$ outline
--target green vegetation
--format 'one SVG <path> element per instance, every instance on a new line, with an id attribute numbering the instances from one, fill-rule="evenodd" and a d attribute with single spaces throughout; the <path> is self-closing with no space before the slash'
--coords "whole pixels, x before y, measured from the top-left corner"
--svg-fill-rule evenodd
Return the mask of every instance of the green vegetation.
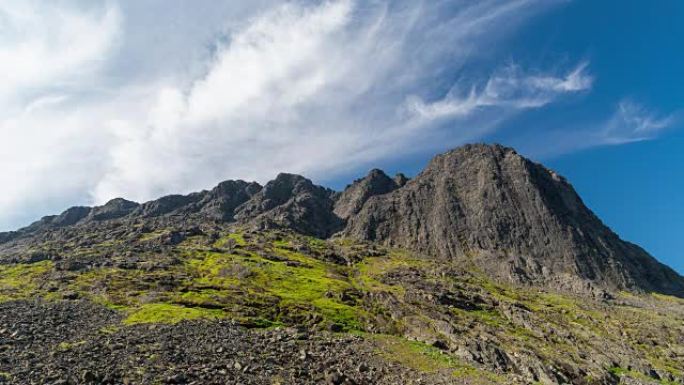
<path id="1" fill-rule="evenodd" d="M 392 285 L 381 282 L 381 278 L 394 271 L 402 269 L 418 268 L 427 267 L 430 263 L 425 260 L 417 259 L 403 253 L 394 251 L 383 257 L 369 257 L 356 264 L 356 278 L 355 282 L 358 288 L 370 291 L 383 292 L 387 292 L 402 296 L 405 292 L 405 288 L 400 285 Z"/>
<path id="2" fill-rule="evenodd" d="M 257 303 L 277 302 L 281 314 L 274 317 L 271 321 L 278 322 L 288 318 L 300 318 L 307 315 L 291 313 L 313 313 L 329 323 L 339 325 L 345 329 L 357 329 L 361 327 L 361 310 L 337 300 L 337 296 L 352 288 L 341 273 L 331 266 L 314 258 L 283 248 L 285 244 L 275 243 L 276 247 L 272 250 L 273 258 L 250 252 L 243 252 L 239 254 L 208 252 L 192 253 L 186 266 L 190 275 L 194 277 L 193 286 L 210 287 L 220 290 L 211 292 L 211 296 L 219 295 L 221 291 L 232 290 L 249 295 Z M 205 293 L 191 294 L 197 299 L 207 299 Z M 241 239 L 235 235 L 231 235 L 233 239 Z M 262 314 L 261 319 L 268 315 Z"/>
<path id="3" fill-rule="evenodd" d="M 44 282 L 43 278 L 52 268 L 52 261 L 43 261 L 38 263 L 28 264 L 0 265 L 0 302 L 28 298 L 40 294 L 39 285 Z"/>
<path id="4" fill-rule="evenodd" d="M 466 379 L 475 384 L 488 384 L 494 382 L 501 382 L 502 378 L 497 374 L 478 369 L 472 366 L 463 363 L 451 356 L 434 347 L 424 343 L 416 341 L 411 341 L 404 338 L 394 336 L 373 334 L 366 337 L 375 340 L 378 346 L 378 353 L 386 359 L 424 373 L 434 373 L 440 371 L 448 372 L 453 376 L 460 379 Z"/>
<path id="5" fill-rule="evenodd" d="M 184 320 L 229 318 L 251 327 L 305 325 L 340 332 L 358 333 L 375 342 L 381 357 L 427 373 L 448 373 L 474 384 L 504 382 L 497 375 L 466 364 L 432 346 L 402 338 L 408 336 L 445 341 L 450 348 L 485 336 L 501 350 L 510 355 L 533 356 L 548 366 L 577 365 L 586 361 L 583 353 L 608 346 L 625 348 L 642 364 L 678 378 L 684 377 L 681 358 L 675 350 L 684 332 L 683 300 L 658 294 L 640 295 L 622 292 L 615 303 L 580 299 L 562 294 L 496 283 L 476 271 L 466 270 L 459 265 L 422 259 L 401 250 L 385 250 L 376 245 L 371 247 L 345 239 L 325 240 L 285 233 L 243 233 L 227 229 L 222 233 L 193 236 L 174 246 L 150 252 L 148 244 L 135 256 L 140 260 L 131 266 L 98 268 L 53 273 L 53 263 L 48 261 L 31 264 L 0 265 L 0 301 L 31 298 L 59 300 L 69 293 L 120 311 L 124 323 L 99 332 L 109 334 L 133 324 L 180 322 Z M 107 252 L 120 262 L 119 249 L 165 235 L 169 230 L 157 230 L 142 236 L 134 235 L 126 242 L 94 239 L 91 247 L 71 245 L 69 250 L 79 257 Z M 614 375 L 639 381 L 653 380 L 641 373 L 615 367 L 609 369 Z M 609 370 L 605 362 L 586 374 L 598 382 Z M 344 257 L 335 260 L 358 262 L 346 264 L 331 262 L 330 255 Z M 64 342 L 58 349 L 71 349 L 76 345 Z"/>
<path id="6" fill-rule="evenodd" d="M 242 250 L 211 251 L 197 247 L 197 243 L 179 246 L 184 262 L 164 270 L 149 271 L 100 268 L 78 274 L 67 288 L 108 307 L 130 313 L 125 323 L 158 322 L 177 322 L 183 319 L 229 317 L 254 325 L 275 325 L 306 321 L 333 325 L 342 330 L 363 330 L 366 311 L 356 305 L 352 295 L 345 294 L 356 290 L 347 278 L 345 268 L 326 263 L 307 255 L 292 251 L 288 240 L 273 242 L 273 247 L 261 253 Z M 214 246 L 222 246 L 229 242 L 242 248 L 249 244 L 240 233 L 231 233 L 219 239 Z M 306 240 L 320 248 L 322 241 Z"/>
<path id="7" fill-rule="evenodd" d="M 124 320 L 124 324 L 157 323 L 164 323 L 173 324 L 185 320 L 190 320 L 204 318 L 218 318 L 222 316 L 222 312 L 213 310 L 189 308 L 171 304 L 158 303 L 143 305 L 135 310 Z"/>
<path id="8" fill-rule="evenodd" d="M 451 357 L 443 353 L 439 349 L 418 341 L 412 341 L 399 337 L 387 335 L 367 335 L 371 338 L 377 341 L 379 348 L 378 353 L 387 359 L 422 372 L 430 373 L 445 369 L 450 369 L 459 370 L 463 367 Z"/>
<path id="9" fill-rule="evenodd" d="M 655 298 L 657 300 L 671 303 L 676 304 L 684 304 L 684 299 L 671 296 L 658 293 L 651 293 L 651 296 Z"/>
<path id="10" fill-rule="evenodd" d="M 168 233 L 168 231 L 162 230 L 158 231 L 156 231 L 145 233 L 144 233 L 140 236 L 139 241 L 144 242 L 145 242 L 157 239 L 164 235 Z"/>
<path id="11" fill-rule="evenodd" d="M 662 385 L 676 385 L 680 383 L 665 380 L 657 380 L 650 377 L 642 373 L 632 370 L 622 368 L 616 366 L 608 369 L 609 372 L 618 377 L 623 378 L 627 378 L 648 383 L 656 383 Z"/>
<path id="12" fill-rule="evenodd" d="M 62 342 L 57 346 L 57 350 L 62 352 L 70 350 L 78 346 L 82 345 L 86 343 L 86 341 L 80 341 L 76 342 Z"/>
<path id="13" fill-rule="evenodd" d="M 214 247 L 220 248 L 226 246 L 230 243 L 241 247 L 246 245 L 247 243 L 244 238 L 244 236 L 240 233 L 230 233 L 225 236 L 220 238 L 214 243 Z"/>

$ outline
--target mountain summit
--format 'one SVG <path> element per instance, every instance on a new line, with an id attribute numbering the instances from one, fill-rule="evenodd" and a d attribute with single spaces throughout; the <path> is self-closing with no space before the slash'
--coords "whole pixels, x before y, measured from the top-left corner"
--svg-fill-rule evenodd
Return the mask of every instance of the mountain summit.
<path id="1" fill-rule="evenodd" d="M 435 157 L 423 172 L 403 187 L 389 193 L 369 198 L 356 215 L 350 217 L 342 234 L 348 237 L 378 241 L 389 245 L 409 248 L 430 255 L 461 260 L 465 263 L 471 263 L 493 276 L 517 282 L 540 284 L 580 291 L 592 285 L 613 289 L 637 289 L 684 296 L 684 279 L 671 269 L 659 263 L 641 248 L 622 240 L 606 226 L 587 208 L 573 188 L 565 179 L 554 172 L 517 154 L 513 149 L 495 145 L 467 145 Z"/>
<path id="2" fill-rule="evenodd" d="M 556 288 L 571 292 L 594 293 L 601 290 L 631 290 L 662 293 L 684 297 L 684 279 L 671 269 L 659 263 L 640 247 L 622 240 L 586 207 L 571 185 L 556 173 L 519 155 L 515 150 L 498 145 L 473 144 L 461 147 L 435 157 L 421 173 L 411 180 L 400 174 L 393 179 L 377 168 L 339 193 L 316 185 L 300 175 L 282 174 L 264 186 L 242 181 L 225 181 L 212 190 L 186 195 L 173 195 L 142 204 L 116 199 L 99 208 L 74 207 L 57 216 L 50 216 L 16 232 L 0 233 L 0 258 L 18 257 L 37 238 L 52 237 L 61 230 L 83 226 L 98 226 L 112 222 L 180 223 L 184 225 L 212 223 L 232 223 L 257 229 L 287 229 L 320 238 L 343 237 L 409 249 L 431 258 L 452 260 L 474 267 L 497 279 L 515 283 Z"/>
<path id="3" fill-rule="evenodd" d="M 391 177 L 376 168 L 338 192 L 317 185 L 303 176 L 282 173 L 266 184 L 227 180 L 210 190 L 184 195 L 172 195 L 141 204 L 118 198 L 97 207 L 73 207 L 59 215 L 48 216 L 19 231 L 0 234 L 0 384 L 320 384 L 333 385 L 458 384 L 555 385 L 684 384 L 684 298 L 684 279 L 639 248 L 615 236 L 584 204 L 564 178 L 500 145 L 468 145 L 435 157 L 421 174 L 410 180 L 401 174 Z"/>

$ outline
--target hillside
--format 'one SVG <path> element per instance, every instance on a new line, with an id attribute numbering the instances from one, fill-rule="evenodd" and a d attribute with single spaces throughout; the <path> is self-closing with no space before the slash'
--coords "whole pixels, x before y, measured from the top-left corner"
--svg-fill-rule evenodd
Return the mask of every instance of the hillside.
<path id="1" fill-rule="evenodd" d="M 565 179 L 501 146 L 470 145 L 436 157 L 417 178 L 391 177 L 376 169 L 340 193 L 321 187 L 298 175 L 282 174 L 265 185 L 229 180 L 210 190 L 184 196 L 176 195 L 141 204 L 118 198 L 100 207 L 75 207 L 14 232 L 0 234 L 0 383 L 27 384 L 228 384 L 669 384 L 684 383 L 684 299 L 684 279 L 634 245 L 621 240 L 586 207 Z"/>

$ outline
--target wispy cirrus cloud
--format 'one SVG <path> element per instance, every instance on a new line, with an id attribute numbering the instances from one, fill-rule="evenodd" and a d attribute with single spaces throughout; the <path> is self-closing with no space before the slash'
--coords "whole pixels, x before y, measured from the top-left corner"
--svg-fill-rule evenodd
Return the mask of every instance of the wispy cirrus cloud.
<path id="1" fill-rule="evenodd" d="M 532 136 L 521 136 L 517 138 L 517 146 L 531 155 L 541 158 L 553 157 L 574 151 L 601 146 L 612 146 L 656 139 L 675 126 L 678 121 L 679 112 L 661 113 L 631 99 L 624 99 L 615 105 L 613 112 L 607 117 L 599 120 L 580 123 L 576 122 L 558 128 L 537 132 Z"/>
<path id="2" fill-rule="evenodd" d="M 676 120 L 676 114 L 659 114 L 631 100 L 623 100 L 618 104 L 614 113 L 602 126 L 603 127 L 596 132 L 597 144 L 620 144 L 653 139 L 672 126 Z"/>
<path id="3" fill-rule="evenodd" d="M 490 131 L 504 114 L 479 113 L 496 109 L 509 113 L 542 107 L 560 98 L 589 89 L 593 81 L 585 63 L 563 71 L 532 72 L 515 65 L 496 70 L 485 80 L 460 79 L 443 99 L 429 100 L 423 95 L 434 95 L 445 77 L 452 78 L 461 68 L 490 54 L 482 46 L 492 46 L 532 16 L 560 2 L 535 0 L 461 2 L 390 0 L 367 2 L 348 0 L 282 2 L 266 0 L 231 6 L 224 4 L 185 10 L 183 20 L 203 19 L 203 23 L 179 23 L 177 15 L 159 10 L 185 7 L 181 1 L 154 1 L 133 5 L 122 2 L 67 3 L 7 2 L 0 6 L 0 24 L 13 26 L 1 38 L 0 56 L 22 58 L 4 64 L 3 73 L 24 73 L 2 92 L 0 123 L 0 179 L 5 186 L 0 201 L 0 228 L 8 228 L 69 205 L 100 203 L 117 196 L 143 201 L 164 194 L 204 189 L 223 179 L 240 178 L 265 181 L 280 171 L 300 172 L 315 178 L 331 177 L 381 159 L 444 145 L 445 120 L 457 126 L 479 121 L 474 129 L 449 130 L 448 145 L 455 145 Z"/>
<path id="4" fill-rule="evenodd" d="M 589 63 L 583 62 L 564 75 L 536 74 L 526 74 L 517 66 L 510 66 L 494 74 L 482 85 L 475 85 L 468 87 L 464 90 L 461 84 L 454 85 L 444 98 L 428 103 L 416 97 L 410 97 L 407 101 L 407 108 L 416 118 L 428 120 L 463 117 L 476 113 L 484 109 L 502 109 L 508 111 L 515 111 L 542 107 L 552 102 L 563 95 L 589 90 L 593 81 L 592 76 L 585 71 Z"/>

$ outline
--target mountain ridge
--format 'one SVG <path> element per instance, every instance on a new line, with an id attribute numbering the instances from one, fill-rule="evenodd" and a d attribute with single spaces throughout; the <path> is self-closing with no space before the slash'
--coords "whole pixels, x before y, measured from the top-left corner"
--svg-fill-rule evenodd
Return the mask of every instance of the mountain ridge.
<path id="1" fill-rule="evenodd" d="M 684 384 L 684 299 L 648 291 L 677 292 L 681 278 L 637 247 L 621 240 L 596 218 L 562 177 L 502 146 L 469 145 L 441 155 L 412 180 L 400 175 L 391 177 L 376 168 L 337 193 L 296 174 L 281 174 L 265 186 L 243 181 L 225 181 L 212 189 L 186 195 L 172 195 L 141 204 L 118 198 L 98 207 L 74 207 L 12 233 L 0 233 L 0 384 L 304 384 L 349 385 L 372 384 L 663 385 Z"/>
<path id="2" fill-rule="evenodd" d="M 58 215 L 45 217 L 18 231 L 0 234 L 0 257 L 9 250 L 22 251 L 22 240 L 67 228 L 117 221 L 149 220 L 153 221 L 199 223 L 207 220 L 246 226 L 261 230 L 283 228 L 320 238 L 341 237 L 378 242 L 386 245 L 407 248 L 431 257 L 451 259 L 472 264 L 492 277 L 509 282 L 558 288 L 579 293 L 626 290 L 651 291 L 684 297 L 684 278 L 637 246 L 622 240 L 613 232 L 586 206 L 567 180 L 543 166 L 519 155 L 515 150 L 499 145 L 471 144 L 437 155 L 421 173 L 411 180 L 400 174 L 392 179 L 380 170 L 374 169 L 339 192 L 322 187 L 299 175 L 282 173 L 263 186 L 255 182 L 225 180 L 212 189 L 186 195 L 170 195 L 141 204 L 117 198 L 97 207 L 72 207 Z"/>

